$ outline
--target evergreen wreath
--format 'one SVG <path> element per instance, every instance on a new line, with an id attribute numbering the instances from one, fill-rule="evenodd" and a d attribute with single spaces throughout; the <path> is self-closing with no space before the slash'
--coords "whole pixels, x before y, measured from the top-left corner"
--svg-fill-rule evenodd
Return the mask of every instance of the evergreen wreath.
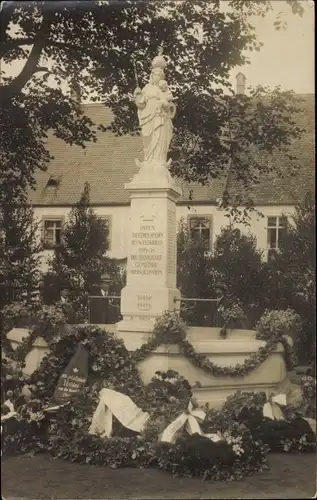
<path id="1" fill-rule="evenodd" d="M 266 445 L 268 451 L 277 452 L 313 452 L 316 448 L 316 437 L 309 424 L 299 411 L 290 406 L 283 407 L 283 411 L 285 420 L 273 420 L 263 416 L 263 407 L 267 400 L 265 393 L 261 392 L 257 393 L 237 391 L 236 393 L 228 397 L 220 410 L 206 408 L 206 418 L 202 425 L 204 432 L 212 432 L 217 429 L 223 432 L 229 427 L 236 430 L 240 435 L 242 428 L 247 427 L 251 433 L 252 437 L 255 442 L 261 441 Z"/>

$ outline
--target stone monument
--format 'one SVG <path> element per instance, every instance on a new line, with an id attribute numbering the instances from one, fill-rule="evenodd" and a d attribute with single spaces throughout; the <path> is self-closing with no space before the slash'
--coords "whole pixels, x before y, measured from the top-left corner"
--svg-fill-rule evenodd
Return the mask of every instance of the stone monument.
<path id="1" fill-rule="evenodd" d="M 168 170 L 169 164 L 167 156 L 173 132 L 172 120 L 176 110 L 172 95 L 164 76 L 165 61 L 160 48 L 159 55 L 152 60 L 150 80 L 143 89 L 137 87 L 134 96 L 144 147 L 144 161 L 135 160 L 139 170 L 130 183 L 124 185 L 129 192 L 131 200 L 129 228 L 127 275 L 127 286 L 122 290 L 121 305 L 122 322 L 117 323 L 117 333 L 150 332 L 153 328 L 155 317 L 164 311 L 179 308 L 179 303 L 173 300 L 181 296 L 176 288 L 176 203 L 181 194 L 181 190 L 174 182 Z"/>
<path id="2" fill-rule="evenodd" d="M 176 287 L 176 203 L 181 193 L 180 188 L 173 182 L 168 169 L 167 155 L 173 132 L 172 121 L 176 111 L 172 94 L 164 77 L 165 61 L 161 50 L 159 54 L 152 62 L 150 81 L 142 90 L 137 86 L 134 95 L 144 146 L 144 158 L 142 163 L 136 160 L 139 170 L 130 183 L 125 185 L 131 196 L 128 249 L 127 286 L 122 290 L 121 301 L 121 313 L 124 319 L 115 325 L 104 325 L 106 330 L 123 339 L 126 347 L 130 351 L 134 351 L 148 340 L 148 334 L 152 331 L 156 316 L 165 311 L 178 309 L 180 294 Z M 181 351 L 178 345 L 161 345 L 145 359 L 139 363 L 140 374 L 145 383 L 149 382 L 157 370 L 175 370 L 185 377 L 193 387 L 193 393 L 200 404 L 208 402 L 211 407 L 220 407 L 228 396 L 239 390 L 244 391 L 286 392 L 290 384 L 283 355 L 283 347 L 280 343 L 266 360 L 245 376 L 213 375 L 195 366 Z M 187 337 L 197 352 L 203 355 L 215 364 L 224 367 L 240 365 L 266 343 L 257 339 L 255 331 L 241 330 L 231 330 L 226 339 L 219 338 L 220 328 L 188 327 Z M 36 340 L 26 359 L 26 365 L 23 371 L 29 375 L 38 368 L 42 359 L 48 352 L 49 348 L 43 338 Z M 26 329 L 14 328 L 7 336 L 14 350 L 20 345 L 23 338 L 31 333 Z"/>

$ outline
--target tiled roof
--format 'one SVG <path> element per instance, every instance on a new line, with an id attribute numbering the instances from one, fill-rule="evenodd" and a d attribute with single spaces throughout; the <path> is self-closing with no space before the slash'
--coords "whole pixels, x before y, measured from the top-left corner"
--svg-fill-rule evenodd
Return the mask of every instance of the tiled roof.
<path id="1" fill-rule="evenodd" d="M 289 150 L 289 154 L 294 154 L 298 159 L 298 167 L 296 176 L 291 176 L 287 158 L 282 154 L 278 154 L 273 157 L 267 159 L 273 166 L 282 167 L 283 173 L 283 177 L 272 174 L 265 174 L 260 177 L 260 182 L 254 186 L 250 192 L 252 198 L 257 205 L 276 204 L 295 204 L 302 199 L 308 190 L 315 191 L 315 117 L 314 95 L 300 95 L 304 102 L 301 105 L 303 111 L 298 114 L 297 121 L 297 126 L 306 130 L 299 139 L 293 141 L 292 145 Z M 244 190 L 240 183 L 236 181 L 233 175 L 229 173 L 227 184 L 228 192 L 232 194 L 240 194 L 243 198 Z"/>
<path id="2" fill-rule="evenodd" d="M 89 142 L 86 149 L 76 146 L 70 146 L 63 141 L 50 134 L 48 140 L 48 147 L 50 152 L 54 157 L 46 172 L 37 172 L 36 178 L 37 184 L 36 190 L 29 193 L 29 200 L 34 205 L 73 205 L 79 200 L 85 181 L 89 182 L 91 190 L 91 203 L 95 205 L 120 204 L 129 203 L 129 195 L 124 188 L 124 184 L 130 181 L 137 170 L 135 158 L 142 159 L 142 143 L 140 137 L 132 136 L 116 136 L 110 132 L 97 131 L 97 143 Z M 254 192 L 256 204 L 275 203 L 293 203 L 296 196 L 301 196 L 305 186 L 314 184 L 314 106 L 312 96 L 308 96 L 304 115 L 307 131 L 295 147 L 301 158 L 300 176 L 294 181 L 264 179 Z M 209 186 L 203 186 L 196 184 L 186 184 L 181 181 L 177 181 L 182 185 L 183 195 L 180 201 L 187 203 L 192 197 L 192 203 L 199 202 L 214 204 L 222 196 L 227 180 L 225 176 L 220 179 L 216 179 Z M 91 118 L 96 125 L 102 124 L 106 125 L 110 123 L 111 113 L 102 104 L 84 104 L 85 114 Z M 237 191 L 241 189 L 230 175 L 226 184 L 230 191 Z M 59 186 L 46 188 L 47 182 L 52 175 L 57 181 Z"/>
<path id="3" fill-rule="evenodd" d="M 110 132 L 97 131 L 97 143 L 89 142 L 86 149 L 76 146 L 70 146 L 50 133 L 48 140 L 48 147 L 50 152 L 54 157 L 46 172 L 38 172 L 36 178 L 36 190 L 29 193 L 29 201 L 34 205 L 71 205 L 77 202 L 83 189 L 85 181 L 89 182 L 91 190 L 90 194 L 91 204 L 120 204 L 129 203 L 129 194 L 124 188 L 124 184 L 130 181 L 138 169 L 135 163 L 135 158 L 142 159 L 142 145 L 141 138 L 136 136 L 116 136 Z M 186 185 L 181 181 L 176 181 L 183 186 L 183 196 L 181 201 L 185 202 L 189 200 L 192 189 L 194 201 L 209 201 L 213 204 L 222 194 L 226 178 L 215 181 L 211 186 L 205 186 L 194 184 Z M 85 114 L 97 125 L 101 124 L 108 125 L 111 120 L 111 113 L 101 104 L 85 104 L 84 108 Z M 47 182 L 52 175 L 58 182 L 58 187 L 46 188 Z"/>

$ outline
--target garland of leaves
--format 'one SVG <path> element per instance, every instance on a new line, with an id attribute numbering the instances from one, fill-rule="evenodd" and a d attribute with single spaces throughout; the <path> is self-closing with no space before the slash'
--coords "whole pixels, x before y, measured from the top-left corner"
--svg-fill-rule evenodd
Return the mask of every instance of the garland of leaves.
<path id="1" fill-rule="evenodd" d="M 284 350 L 284 356 L 288 372 L 292 370 L 296 364 L 293 347 L 288 343 L 285 326 L 292 328 L 298 321 L 297 315 L 290 310 L 286 311 L 266 311 L 258 324 L 258 330 L 257 339 L 266 340 L 266 344 L 246 358 L 243 364 L 238 363 L 234 366 L 220 366 L 209 360 L 207 356 L 197 352 L 192 345 L 186 338 L 186 326 L 177 313 L 168 311 L 157 317 L 153 332 L 148 341 L 131 354 L 131 359 L 137 362 L 142 361 L 162 344 L 177 344 L 184 355 L 189 358 L 195 366 L 214 376 L 240 377 L 246 375 L 263 363 L 275 350 L 279 342 L 283 344 Z M 54 306 L 44 306 L 41 312 L 37 314 L 38 322 L 37 326 L 15 351 L 8 354 L 11 359 L 24 363 L 25 357 L 29 353 L 36 338 L 42 337 L 49 343 L 51 339 L 56 338 L 57 333 L 65 324 L 65 317 L 61 308 Z M 272 326 L 275 327 L 278 320 L 276 331 L 272 331 Z M 282 312 L 286 318 L 280 319 Z M 272 314 L 275 320 L 272 325 Z"/>
<path id="2" fill-rule="evenodd" d="M 282 343 L 284 350 L 284 355 L 288 371 L 292 370 L 296 363 L 293 350 L 287 339 L 285 330 L 279 331 L 276 335 L 272 334 L 270 338 L 264 338 L 261 330 L 256 337 L 262 340 L 266 340 L 266 345 L 260 347 L 256 353 L 252 353 L 242 364 L 237 363 L 236 366 L 227 366 L 223 367 L 216 364 L 209 360 L 207 356 L 197 352 L 192 345 L 186 338 L 186 326 L 177 313 L 166 312 L 157 318 L 153 332 L 149 340 L 133 353 L 132 355 L 137 361 L 141 361 L 163 344 L 177 344 L 184 355 L 190 359 L 195 366 L 214 376 L 242 377 L 246 375 L 255 369 L 269 357 L 276 349 L 278 343 Z"/>

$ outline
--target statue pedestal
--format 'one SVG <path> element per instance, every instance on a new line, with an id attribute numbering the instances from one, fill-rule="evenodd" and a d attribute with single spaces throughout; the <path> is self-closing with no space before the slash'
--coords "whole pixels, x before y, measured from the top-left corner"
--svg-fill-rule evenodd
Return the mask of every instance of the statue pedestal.
<path id="1" fill-rule="evenodd" d="M 131 182 L 124 187 L 130 192 L 131 202 L 129 224 L 129 234 L 127 272 L 127 286 L 122 290 L 121 299 L 121 313 L 124 319 L 116 325 L 119 332 L 150 332 L 153 328 L 156 316 L 167 310 L 179 309 L 180 302 L 174 302 L 174 298 L 180 299 L 180 294 L 176 287 L 176 202 L 181 194 L 180 188 L 176 186 L 171 177 L 167 168 L 163 166 L 143 166 Z"/>

